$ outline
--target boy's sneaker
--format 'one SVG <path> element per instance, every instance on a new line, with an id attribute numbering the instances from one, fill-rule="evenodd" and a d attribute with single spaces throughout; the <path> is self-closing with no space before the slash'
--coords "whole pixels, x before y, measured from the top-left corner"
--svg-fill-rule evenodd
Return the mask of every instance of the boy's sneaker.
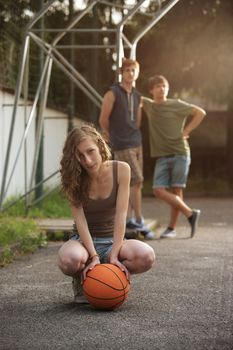
<path id="1" fill-rule="evenodd" d="M 145 240 L 151 240 L 155 239 L 155 233 L 152 231 L 150 231 L 144 234 L 142 232 L 142 236 L 143 235 Z"/>
<path id="2" fill-rule="evenodd" d="M 129 219 L 126 224 L 126 228 L 129 229 L 133 229 L 138 230 L 142 228 L 144 226 L 140 223 L 138 223 L 133 219 Z"/>
<path id="3" fill-rule="evenodd" d="M 150 232 L 150 230 L 145 224 L 145 222 L 143 218 L 142 218 L 140 222 L 135 220 L 136 219 L 131 219 L 127 221 L 126 226 L 126 228 L 130 229 L 134 229 L 139 232 L 145 235 L 146 234 Z"/>
<path id="4" fill-rule="evenodd" d="M 155 239 L 155 235 L 154 232 L 149 229 L 145 224 L 145 222 L 143 218 L 142 217 L 141 222 L 136 221 L 135 219 L 131 219 L 127 221 L 126 226 L 126 228 L 131 229 L 133 229 L 140 233 L 142 235 L 143 235 L 146 240 L 151 240 Z"/>
<path id="5" fill-rule="evenodd" d="M 81 278 L 79 275 L 78 277 L 74 277 L 72 281 L 72 286 L 74 294 L 74 302 L 78 304 L 88 304 L 88 302 L 83 293 L 83 291 L 81 283 Z"/>
<path id="6" fill-rule="evenodd" d="M 201 211 L 197 209 L 193 209 L 192 214 L 192 215 L 188 220 L 191 226 L 191 238 L 193 237 L 195 233 L 198 226 L 199 216 L 200 218 Z"/>
<path id="7" fill-rule="evenodd" d="M 176 237 L 176 231 L 174 229 L 170 229 L 168 227 L 165 231 L 164 230 L 160 236 L 160 238 L 172 238 Z"/>

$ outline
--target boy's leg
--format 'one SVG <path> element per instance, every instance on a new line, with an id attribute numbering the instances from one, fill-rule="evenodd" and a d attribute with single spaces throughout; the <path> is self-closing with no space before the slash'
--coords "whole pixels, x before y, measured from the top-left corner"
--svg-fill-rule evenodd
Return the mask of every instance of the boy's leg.
<path id="1" fill-rule="evenodd" d="M 141 203 L 142 199 L 141 190 L 143 181 L 142 166 L 143 168 L 142 147 L 138 147 L 136 148 L 132 148 L 114 152 L 114 158 L 117 160 L 124 161 L 128 163 L 131 169 L 130 198 L 129 203 L 128 216 L 130 219 L 132 213 L 135 216 L 136 220 L 140 220 L 142 216 L 142 208 Z"/>
<path id="2" fill-rule="evenodd" d="M 192 209 L 184 202 L 182 198 L 177 195 L 170 192 L 167 189 L 163 188 L 154 188 L 153 191 L 154 195 L 168 204 L 175 210 L 180 211 L 188 218 L 189 217 L 192 215 Z"/>
<path id="3" fill-rule="evenodd" d="M 169 226 L 171 228 L 175 229 L 180 213 L 180 211 L 173 207 L 171 207 L 170 219 Z M 172 190 L 171 190 L 173 194 L 179 196 L 183 201 L 183 189 L 181 188 L 172 188 Z"/>
<path id="4" fill-rule="evenodd" d="M 142 200 L 142 192 L 141 194 L 142 183 L 136 183 L 135 185 L 131 186 L 130 191 L 130 205 L 134 212 L 134 217 L 135 215 L 136 220 L 140 220 L 142 216 L 142 204 L 141 206 Z"/>

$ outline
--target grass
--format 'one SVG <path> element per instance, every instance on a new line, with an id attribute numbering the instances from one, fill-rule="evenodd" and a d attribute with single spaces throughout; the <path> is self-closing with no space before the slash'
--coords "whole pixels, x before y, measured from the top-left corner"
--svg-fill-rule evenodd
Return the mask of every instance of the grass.
<path id="1" fill-rule="evenodd" d="M 13 218 L 9 216 L 1 216 L 0 227 L 0 266 L 4 266 L 8 264 L 14 260 L 17 256 L 34 252 L 38 247 L 46 246 L 47 242 L 45 233 L 41 232 L 34 220 L 29 219 L 17 218 Z"/>
<path id="2" fill-rule="evenodd" d="M 25 201 L 21 200 L 0 215 L 0 266 L 4 266 L 13 260 L 16 256 L 33 252 L 39 247 L 46 245 L 48 240 L 62 240 L 64 236 L 63 232 L 56 232 L 47 235 L 43 232 L 41 232 L 35 220 L 39 218 L 70 218 L 71 216 L 69 205 L 61 193 L 57 190 L 52 192 L 46 197 L 44 198 L 42 203 L 27 209 L 25 205 Z M 185 195 L 203 195 L 208 196 L 217 195 L 226 196 L 233 195 L 233 187 L 224 176 L 202 177 L 198 175 L 189 177 L 187 187 L 185 191 Z M 144 180 L 143 192 L 143 196 L 152 196 L 152 178 Z M 5 204 L 6 207 L 18 198 L 10 198 Z"/>
<path id="3" fill-rule="evenodd" d="M 42 202 L 35 206 L 33 206 L 27 209 L 24 200 L 20 200 L 13 206 L 6 210 L 7 216 L 19 216 L 31 218 L 69 218 L 71 215 L 70 209 L 67 201 L 61 193 L 57 190 L 52 192 L 46 197 L 44 198 Z M 12 203 L 18 199 L 15 197 L 10 197 L 4 204 L 4 208 L 6 208 Z"/>
<path id="4" fill-rule="evenodd" d="M 23 200 L 19 200 L 15 205 L 4 211 L 0 216 L 0 266 L 4 266 L 10 263 L 18 256 L 34 252 L 39 247 L 46 246 L 48 240 L 61 240 L 65 237 L 63 232 L 55 232 L 52 234 L 47 234 L 41 231 L 35 219 L 40 218 L 71 218 L 70 209 L 67 202 L 58 190 L 50 193 L 47 197 L 45 197 L 42 203 L 32 207 L 28 211 Z M 11 203 L 16 201 L 17 197 L 12 197 L 4 204 L 4 208 L 7 208 Z"/>

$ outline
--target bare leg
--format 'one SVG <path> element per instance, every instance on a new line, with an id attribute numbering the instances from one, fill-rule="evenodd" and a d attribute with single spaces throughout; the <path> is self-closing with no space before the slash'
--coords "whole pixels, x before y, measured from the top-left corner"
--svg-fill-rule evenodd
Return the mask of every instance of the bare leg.
<path id="1" fill-rule="evenodd" d="M 85 267 L 88 257 L 88 253 L 84 247 L 78 241 L 72 240 L 70 240 L 63 244 L 58 253 L 58 265 L 62 272 L 67 275 L 72 276 L 76 276 L 74 275 L 80 274 Z"/>
<path id="2" fill-rule="evenodd" d="M 172 207 L 172 208 L 177 210 L 178 211 L 183 213 L 187 218 L 191 216 L 192 214 L 192 210 L 183 200 L 179 195 L 175 194 L 170 192 L 164 188 L 155 188 L 154 191 L 153 190 L 155 196 L 164 201 Z"/>
<path id="3" fill-rule="evenodd" d="M 138 183 L 133 186 L 131 186 L 130 191 L 130 205 L 134 212 L 135 219 L 140 221 L 142 217 L 142 209 L 141 205 L 142 201 L 142 192 L 141 194 L 142 182 Z"/>
<path id="4" fill-rule="evenodd" d="M 73 240 L 70 240 L 63 244 L 58 253 L 58 265 L 63 273 L 73 277 L 72 284 L 74 295 L 74 302 L 80 304 L 87 303 L 87 301 L 83 294 L 81 283 L 81 273 L 85 266 L 88 258 L 88 254 L 85 248 L 77 241 Z"/>
<path id="5" fill-rule="evenodd" d="M 153 265 L 155 261 L 155 254 L 153 249 L 147 244 L 143 242 L 136 240 L 131 239 L 133 240 L 129 240 L 125 241 L 119 252 L 119 259 L 126 267 L 131 274 L 136 274 L 145 272 L 149 270 Z"/>
<path id="6" fill-rule="evenodd" d="M 175 229 L 180 213 L 180 211 L 172 206 L 171 207 L 171 211 L 170 218 L 169 227 Z M 183 189 L 181 188 L 172 188 L 171 190 L 173 194 L 179 196 L 183 201 Z"/>
<path id="7" fill-rule="evenodd" d="M 134 214 L 133 213 L 133 209 L 131 205 L 130 200 L 129 201 L 127 213 L 127 219 L 131 219 L 132 218 Z"/>

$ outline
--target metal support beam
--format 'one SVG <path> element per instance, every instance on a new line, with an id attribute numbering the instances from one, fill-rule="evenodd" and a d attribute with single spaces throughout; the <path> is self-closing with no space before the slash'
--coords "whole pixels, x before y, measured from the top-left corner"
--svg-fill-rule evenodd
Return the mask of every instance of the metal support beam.
<path id="1" fill-rule="evenodd" d="M 131 58 L 136 59 L 136 51 L 138 43 L 144 36 L 179 0 L 157 0 L 158 9 L 152 19 L 139 32 L 134 38 L 132 42 L 127 38 L 124 32 L 125 25 L 127 25 L 134 15 L 138 13 L 146 0 L 135 1 L 134 5 L 130 7 L 125 7 L 112 1 L 98 0 L 89 1 L 85 9 L 72 16 L 70 21 L 66 28 L 35 28 L 35 26 L 42 17 L 46 15 L 50 8 L 57 0 L 49 0 L 43 7 L 34 17 L 27 27 L 25 32 L 19 67 L 19 72 L 16 87 L 14 105 L 5 160 L 1 187 L 0 206 L 0 211 L 7 194 L 23 144 L 26 145 L 26 139 L 37 108 L 40 102 L 38 118 L 38 129 L 36 135 L 36 143 L 29 186 L 31 191 L 33 187 L 36 166 L 41 138 L 43 121 L 44 110 L 46 107 L 51 74 L 52 63 L 55 63 L 61 70 L 86 96 L 93 104 L 99 108 L 101 107 L 102 97 L 96 90 L 73 65 L 73 59 L 70 63 L 60 52 L 63 48 L 72 50 L 89 49 L 115 49 L 116 55 L 116 77 L 118 81 L 120 77 L 119 69 L 125 48 L 129 50 Z M 25 116 L 26 120 L 24 133 L 17 152 L 10 175 L 8 175 L 8 170 L 16 118 L 19 101 L 22 90 L 23 82 L 27 83 L 27 71 L 26 66 L 29 59 L 29 43 L 32 39 L 37 46 L 42 49 L 46 57 L 43 63 L 41 76 L 39 81 L 30 113 L 27 119 L 27 103 L 25 100 Z M 104 5 L 122 10 L 122 18 L 119 24 L 114 28 L 78 28 L 79 22 L 98 5 Z M 75 36 L 81 33 L 98 34 L 104 33 L 105 37 L 109 34 L 115 34 L 115 41 L 107 44 L 101 45 L 91 42 L 87 42 L 83 45 L 75 45 L 74 40 L 68 45 L 61 45 L 60 42 L 68 32 Z M 35 34 L 44 32 L 52 32 L 57 33 L 50 44 Z M 28 193 L 27 188 L 27 167 L 25 164 L 25 192 Z M 28 88 L 24 84 L 24 100 L 28 93 Z M 25 163 L 27 157 L 25 149 Z M 124 10 L 127 9 L 127 14 Z"/>

